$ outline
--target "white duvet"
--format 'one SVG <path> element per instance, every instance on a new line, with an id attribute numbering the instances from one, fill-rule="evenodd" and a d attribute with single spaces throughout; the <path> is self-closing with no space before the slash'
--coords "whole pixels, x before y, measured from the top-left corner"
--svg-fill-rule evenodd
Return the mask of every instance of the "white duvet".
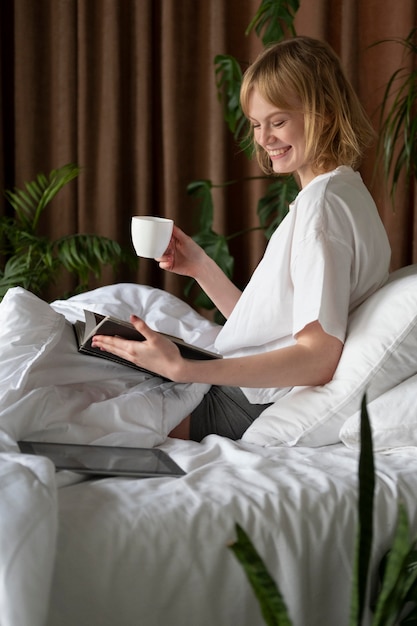
<path id="1" fill-rule="evenodd" d="M 119 285 L 48 305 L 21 289 L 12 290 L 0 306 L 1 355 L 0 385 L 0 626 L 231 626 L 260 626 L 264 623 L 256 601 L 239 564 L 226 545 L 234 539 L 234 525 L 237 521 L 249 534 L 284 594 L 295 626 L 338 626 L 348 622 L 356 516 L 358 452 L 341 444 L 314 448 L 262 447 L 209 435 L 201 444 L 165 438 L 170 429 L 199 402 L 207 387 L 200 385 L 174 385 L 95 358 L 78 355 L 69 323 L 82 316 L 83 307 L 127 317 L 132 309 L 155 327 L 209 348 L 219 330 L 172 296 L 146 287 Z M 72 473 L 55 473 L 49 460 L 18 454 L 16 442 L 20 438 L 107 444 L 158 446 L 167 451 L 187 473 L 179 479 L 105 479 L 89 482 Z M 391 543 L 399 499 L 406 503 L 412 527 L 417 532 L 417 458 L 415 448 L 377 456 L 377 476 L 373 583 L 376 565 Z"/>

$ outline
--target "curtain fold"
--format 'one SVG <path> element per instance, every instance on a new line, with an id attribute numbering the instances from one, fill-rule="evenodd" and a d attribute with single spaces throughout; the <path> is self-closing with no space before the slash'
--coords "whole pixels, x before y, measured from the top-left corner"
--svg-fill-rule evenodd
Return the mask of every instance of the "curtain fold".
<path id="1" fill-rule="evenodd" d="M 225 125 L 216 90 L 214 68 L 215 54 L 233 54 L 245 68 L 263 47 L 255 33 L 245 36 L 245 30 L 260 5 L 260 0 L 34 0 L 2 0 L 0 7 L 0 120 L 1 127 L 0 188 L 11 188 L 73 160 L 83 168 L 79 178 L 62 190 L 45 217 L 44 232 L 54 238 L 73 232 L 95 232 L 130 246 L 130 217 L 135 214 L 167 215 L 191 235 L 198 229 L 198 209 L 185 190 L 189 182 L 199 179 L 210 179 L 217 184 L 236 179 L 236 184 L 215 190 L 214 229 L 226 234 L 257 227 L 256 205 L 264 184 L 244 181 L 245 177 L 259 175 L 259 168 L 240 153 Z M 301 0 L 296 19 L 297 33 L 326 39 L 336 50 L 376 127 L 383 90 L 394 69 L 411 60 L 403 57 L 401 46 L 391 43 L 372 45 L 379 40 L 406 36 L 417 23 L 416 0 L 404 0 L 394 6 L 387 0 Z M 400 187 L 394 213 L 380 173 L 374 177 L 375 150 L 371 150 L 361 171 L 377 202 L 393 248 L 393 269 L 417 261 L 415 188 Z M 106 270 L 101 282 L 135 281 L 163 288 L 182 297 L 186 279 L 162 272 L 152 260 L 140 260 L 137 273 L 125 269 L 115 277 Z M 230 244 L 235 260 L 235 281 L 243 287 L 260 258 L 267 242 L 259 231 L 231 240 Z M 63 280 L 45 296 L 58 297 L 71 287 L 71 280 Z"/>

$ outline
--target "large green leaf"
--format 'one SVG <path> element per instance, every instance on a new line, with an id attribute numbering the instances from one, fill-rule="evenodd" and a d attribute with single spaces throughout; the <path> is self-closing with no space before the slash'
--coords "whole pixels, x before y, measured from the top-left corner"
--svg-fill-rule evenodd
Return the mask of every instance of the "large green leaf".
<path id="1" fill-rule="evenodd" d="M 234 259 L 230 252 L 227 239 L 226 237 L 217 233 L 210 229 L 201 231 L 192 237 L 217 264 L 229 278 L 233 277 Z M 194 305 L 210 311 L 216 307 L 213 302 L 197 284 L 192 278 L 187 284 L 185 290 L 185 295 L 189 296 L 193 288 L 197 288 L 197 294 L 194 299 Z M 216 314 L 215 320 L 220 324 L 224 323 L 224 317 L 220 314 Z"/>
<path id="2" fill-rule="evenodd" d="M 265 234 L 268 240 L 284 218 L 288 212 L 290 203 L 294 200 L 299 190 L 295 180 L 292 176 L 275 178 L 271 183 L 265 195 L 259 200 L 257 211 L 261 227 L 265 230 Z"/>
<path id="3" fill-rule="evenodd" d="M 414 546 L 410 547 L 410 530 L 406 510 L 400 503 L 397 527 L 392 547 L 387 556 L 384 571 L 382 588 L 379 593 L 372 626 L 384 626 L 396 622 L 405 605 L 407 600 L 417 601 L 415 584 L 417 579 L 417 555 Z"/>
<path id="4" fill-rule="evenodd" d="M 3 272 L 0 275 L 0 299 L 4 296 L 7 290 L 11 287 L 20 286 L 31 291 L 39 296 L 43 289 L 49 284 L 54 282 L 56 272 L 57 272 L 59 265 L 54 257 L 51 244 L 44 239 L 41 245 L 29 245 L 23 252 L 11 256 L 5 263 Z"/>
<path id="5" fill-rule="evenodd" d="M 195 198 L 198 204 L 199 212 L 199 230 L 203 232 L 211 230 L 213 222 L 214 212 L 212 193 L 213 184 L 211 180 L 198 180 L 191 183 L 187 186 L 187 193 Z"/>
<path id="6" fill-rule="evenodd" d="M 227 239 L 226 237 L 212 231 L 204 231 L 192 237 L 222 269 L 227 276 L 231 278 L 233 274 L 234 260 L 230 254 Z"/>
<path id="7" fill-rule="evenodd" d="M 17 218 L 26 229 L 31 232 L 35 232 L 41 215 L 44 209 L 60 190 L 66 184 L 78 176 L 80 169 L 76 164 L 69 163 L 56 170 L 52 170 L 48 178 L 43 174 L 38 174 L 35 180 L 24 184 L 24 189 L 5 190 L 5 196 L 14 209 Z"/>
<path id="8" fill-rule="evenodd" d="M 187 192 L 196 198 L 199 211 L 199 231 L 192 237 L 219 266 L 230 279 L 233 275 L 234 259 L 231 255 L 226 237 L 217 233 L 213 229 L 214 208 L 213 204 L 212 191 L 213 187 L 221 187 L 224 185 L 215 185 L 209 180 L 198 180 L 188 185 Z M 194 299 L 195 306 L 210 310 L 214 308 L 214 305 L 210 298 L 198 287 L 197 291 L 197 295 Z M 185 289 L 185 295 L 188 297 L 197 283 L 193 280 L 187 282 Z M 220 323 L 224 321 L 220 315 L 217 320 Z"/>
<path id="9" fill-rule="evenodd" d="M 358 531 L 356 545 L 350 621 L 350 626 L 361 626 L 366 601 L 368 576 L 370 563 L 373 536 L 373 509 L 375 482 L 372 437 L 366 405 L 366 395 L 362 399 L 360 432 L 361 438 L 361 449 L 359 461 L 359 472 Z"/>
<path id="10" fill-rule="evenodd" d="M 287 608 L 281 593 L 269 573 L 263 561 L 259 555 L 247 534 L 239 524 L 235 525 L 237 537 L 237 541 L 229 546 L 232 551 L 243 567 L 247 577 L 258 600 L 265 622 L 269 626 L 291 626 L 292 623 L 288 614 Z"/>
<path id="11" fill-rule="evenodd" d="M 417 111 L 415 105 L 417 98 L 417 70 L 404 66 L 395 70 L 391 76 L 385 89 L 380 108 L 380 127 L 377 150 L 377 162 L 382 162 L 385 176 L 390 185 L 390 194 L 394 206 L 397 186 L 401 176 L 405 174 L 407 182 L 413 177 L 417 177 Z M 395 38 L 378 41 L 375 45 L 391 42 L 397 43 L 403 47 L 405 53 L 411 55 L 409 66 L 415 68 L 413 61 L 417 56 L 417 28 L 413 28 L 406 38 Z"/>
<path id="12" fill-rule="evenodd" d="M 247 28 L 246 33 L 247 35 L 254 29 L 259 37 L 262 37 L 262 41 L 265 46 L 271 43 L 280 41 L 289 34 L 296 36 L 294 24 L 295 15 L 299 8 L 299 0 L 262 0 L 259 9 Z"/>
<path id="13" fill-rule="evenodd" d="M 77 165 L 70 163 L 58 169 L 54 170 L 48 175 L 38 174 L 35 180 L 25 184 L 23 188 L 5 192 L 6 197 L 14 209 L 14 216 L 4 216 L 0 218 L 0 301 L 10 287 L 21 286 L 41 296 L 44 289 L 55 282 L 61 270 L 65 269 L 77 277 L 78 281 L 77 291 L 87 289 L 90 276 L 100 277 L 103 265 L 109 265 L 114 268 L 122 261 L 133 267 L 137 266 L 137 258 L 132 249 L 122 249 L 118 243 L 107 238 L 94 235 L 77 234 L 68 236 L 55 241 L 38 234 L 38 224 L 41 214 L 60 189 L 78 175 L 80 169 Z"/>
<path id="14" fill-rule="evenodd" d="M 242 78 L 242 71 L 238 62 L 233 56 L 218 54 L 214 60 L 215 66 L 216 84 L 218 92 L 218 99 L 224 103 L 224 117 L 231 132 L 236 136 L 241 121 L 243 117 L 243 113 L 240 106 L 240 90 Z"/>
<path id="15" fill-rule="evenodd" d="M 128 261 L 128 257 L 119 244 L 113 240 L 100 236 L 88 234 L 76 234 L 59 239 L 56 243 L 57 259 L 62 266 L 70 272 L 78 276 L 79 288 L 87 288 L 90 273 L 97 278 L 101 275 L 103 265 L 109 265 L 114 268 L 122 261 Z"/>

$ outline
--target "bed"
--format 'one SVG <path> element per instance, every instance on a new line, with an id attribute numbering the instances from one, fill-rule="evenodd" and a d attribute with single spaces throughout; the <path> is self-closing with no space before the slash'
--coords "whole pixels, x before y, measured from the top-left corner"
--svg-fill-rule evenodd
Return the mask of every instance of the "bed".
<path id="1" fill-rule="evenodd" d="M 392 542 L 400 501 L 405 505 L 413 534 L 417 534 L 417 265 L 397 270 L 384 287 L 351 314 L 345 348 L 334 379 L 322 388 L 295 388 L 266 411 L 237 443 L 211 434 L 200 443 L 169 439 L 168 432 L 201 401 L 207 385 L 179 385 L 77 352 L 71 323 L 82 318 L 84 308 L 125 318 L 134 310 L 152 326 L 210 350 L 220 329 L 170 294 L 147 286 L 111 285 L 50 305 L 21 288 L 10 289 L 0 306 L 0 626 L 214 626 L 258 626 L 264 623 L 257 601 L 239 564 L 228 546 L 235 538 L 235 523 L 244 527 L 283 593 L 294 626 L 319 626 L 348 624 L 357 512 L 359 436 L 359 407 L 366 391 L 374 444 L 376 468 L 375 521 L 370 590 L 375 588 L 377 564 Z M 129 446 L 157 447 L 168 453 L 187 473 L 181 478 L 105 478 L 93 481 L 73 472 L 56 472 L 49 459 L 19 453 L 18 439 Z"/>

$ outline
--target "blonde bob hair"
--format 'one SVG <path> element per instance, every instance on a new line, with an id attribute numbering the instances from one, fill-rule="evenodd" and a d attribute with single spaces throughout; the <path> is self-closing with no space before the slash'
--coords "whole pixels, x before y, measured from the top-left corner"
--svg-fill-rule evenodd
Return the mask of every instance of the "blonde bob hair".
<path id="1" fill-rule="evenodd" d="M 308 37 L 295 37 L 266 48 L 244 74 L 240 94 L 241 105 L 245 116 L 249 117 L 249 102 L 252 92 L 256 88 L 261 97 L 281 110 L 299 111 L 303 113 L 306 144 L 306 157 L 310 160 L 314 172 L 319 174 L 340 165 L 348 165 L 355 169 L 359 166 L 365 149 L 373 142 L 375 134 L 370 122 L 341 66 L 340 60 L 328 44 Z M 263 171 L 269 174 L 273 173 L 271 161 L 266 151 L 254 141 L 257 159 Z M 253 141 L 253 128 L 250 134 Z"/>

